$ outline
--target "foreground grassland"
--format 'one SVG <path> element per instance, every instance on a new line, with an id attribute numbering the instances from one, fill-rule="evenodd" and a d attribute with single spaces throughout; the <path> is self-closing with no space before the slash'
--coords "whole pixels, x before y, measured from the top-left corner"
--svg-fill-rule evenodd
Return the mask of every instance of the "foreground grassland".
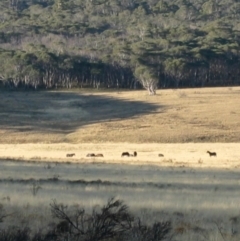
<path id="1" fill-rule="evenodd" d="M 240 117 L 240 87 L 233 88 L 215 88 L 168 90 L 159 90 L 156 96 L 148 96 L 145 91 L 111 92 L 92 92 L 68 91 L 34 92 L 0 92 L 1 99 L 0 106 L 0 143 L 4 144 L 23 143 L 117 143 L 123 142 L 128 143 L 176 143 L 199 142 L 240 142 L 240 127 L 239 123 Z"/>

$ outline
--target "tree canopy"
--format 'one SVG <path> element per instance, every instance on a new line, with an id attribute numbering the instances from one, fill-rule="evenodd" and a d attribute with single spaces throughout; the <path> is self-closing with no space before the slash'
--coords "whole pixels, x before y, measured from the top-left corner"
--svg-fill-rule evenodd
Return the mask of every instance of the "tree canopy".
<path id="1" fill-rule="evenodd" d="M 2 85 L 14 88 L 18 87 L 31 88 L 83 87 L 132 88 L 145 87 L 145 79 L 154 79 L 154 85 L 162 88 L 181 87 L 239 85 L 239 61 L 240 25 L 240 4 L 235 0 L 171 0 L 73 0 L 1 0 L 0 5 L 0 81 Z"/>

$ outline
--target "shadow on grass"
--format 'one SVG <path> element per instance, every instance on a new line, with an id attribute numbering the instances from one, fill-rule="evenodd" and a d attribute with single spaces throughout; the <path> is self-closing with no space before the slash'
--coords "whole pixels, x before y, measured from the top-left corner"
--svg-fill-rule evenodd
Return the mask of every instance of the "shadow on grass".
<path id="1" fill-rule="evenodd" d="M 49 162 L 33 161 L 7 160 L 0 158 L 0 169 L 5 171 L 0 178 L 0 183 L 6 182 L 22 184 L 34 181 L 39 181 L 42 183 L 49 183 L 58 181 L 60 183 L 67 183 L 71 185 L 91 185 L 114 186 L 136 188 L 171 189 L 174 190 L 190 190 L 196 192 L 209 191 L 219 189 L 231 192 L 239 189 L 239 177 L 240 171 L 236 169 L 235 170 L 221 169 L 216 168 L 212 169 L 206 168 L 191 168 L 187 167 L 183 168 L 179 167 L 162 167 L 151 165 L 144 166 L 140 165 L 136 165 L 132 166 L 127 164 L 107 164 L 105 163 L 97 165 L 93 163 L 61 163 Z M 55 173 L 57 177 L 49 176 L 49 172 L 53 175 Z"/>
<path id="2" fill-rule="evenodd" d="M 34 92 L 7 92 L 1 91 L 0 114 L 0 128 L 7 130 L 24 132 L 27 131 L 37 131 L 55 133 L 69 133 L 82 126 L 101 122 L 132 118 L 133 118 L 139 115 L 145 115 L 157 111 L 161 106 L 139 101 L 128 100 L 105 95 L 83 94 L 79 92 L 50 92 L 46 91 Z"/>
<path id="3" fill-rule="evenodd" d="M 57 165 L 50 163 L 48 169 L 45 162 L 34 163 L 21 161 L 8 161 L 0 160 L 0 170 L 4 170 L 0 178 L 0 202 L 4 197 L 10 197 L 12 202 L 22 203 L 26 200 L 31 200 L 32 194 L 31 189 L 34 184 L 41 186 L 41 201 L 48 205 L 49 200 L 56 198 L 63 203 L 68 202 L 71 204 L 78 200 L 87 204 L 92 203 L 92 200 L 96 200 L 101 203 L 107 198 L 117 195 L 128 203 L 131 207 L 158 210 L 170 210 L 174 212 L 188 212 L 191 210 L 197 210 L 208 215 L 231 215 L 239 212 L 239 177 L 240 171 L 236 170 L 185 168 L 179 168 L 150 166 L 115 164 L 104 164 L 100 165 L 81 163 L 71 163 L 73 164 L 60 163 Z M 35 203 L 35 200 L 30 201 Z"/>

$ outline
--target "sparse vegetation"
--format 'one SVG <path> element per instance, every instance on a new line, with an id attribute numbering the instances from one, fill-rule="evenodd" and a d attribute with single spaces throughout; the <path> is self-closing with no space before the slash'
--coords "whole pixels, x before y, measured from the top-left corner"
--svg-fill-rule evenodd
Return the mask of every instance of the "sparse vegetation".
<path id="1" fill-rule="evenodd" d="M 0 202 L 0 223 L 3 222 L 4 218 L 8 217 L 7 216 L 6 213 L 2 204 Z"/>
<path id="2" fill-rule="evenodd" d="M 5 228 L 0 228 L 0 241 L 63 241 L 67 240 L 76 241 L 102 241 L 100 240 L 119 241 L 133 241 L 137 235 L 138 240 L 144 240 L 159 241 L 164 240 L 171 230 L 171 224 L 169 221 L 163 222 L 156 222 L 152 225 L 144 224 L 139 218 L 135 218 L 130 212 L 127 205 L 123 203 L 123 201 L 112 198 L 102 207 L 94 207 L 92 213 L 87 213 L 84 207 L 73 206 L 68 208 L 65 204 L 59 204 L 54 200 L 50 205 L 54 221 L 56 218 L 56 224 L 49 228 L 44 232 L 40 230 L 43 228 L 39 227 L 39 232 L 32 232 L 31 229 L 20 224 L 17 229 L 13 227 Z M 50 224 L 52 220 L 48 220 Z"/>
<path id="3" fill-rule="evenodd" d="M 53 201 L 50 205 L 52 216 L 49 216 L 42 226 L 34 227 L 19 222 L 24 214 L 24 210 L 11 216 L 11 222 L 17 223 L 17 226 L 11 225 L 4 226 L 5 218 L 0 225 L 0 241 L 64 241 L 68 240 L 75 241 L 144 241 L 148 240 L 153 241 L 161 241 L 172 240 L 176 241 L 195 240 L 207 241 L 212 239 L 217 240 L 234 241 L 239 239 L 239 216 L 232 216 L 231 218 L 223 220 L 211 220 L 207 217 L 201 221 L 197 218 L 192 216 L 190 220 L 183 212 L 176 212 L 171 215 L 166 211 L 162 211 L 162 215 L 167 214 L 167 220 L 162 220 L 160 215 L 161 221 L 157 221 L 157 217 L 152 214 L 152 221 L 146 221 L 131 212 L 128 207 L 123 201 L 111 198 L 104 206 L 96 206 L 89 212 L 84 206 L 78 205 L 69 206 Z M 29 222 L 32 223 L 31 216 L 39 214 L 37 212 L 28 216 Z M 196 210 L 194 211 L 196 216 Z"/>
<path id="4" fill-rule="evenodd" d="M 72 214 L 68 214 L 67 206 L 62 205 L 64 204 L 58 204 L 55 200 L 51 205 L 51 209 L 53 216 L 68 224 L 69 229 L 68 231 L 72 240 L 75 238 L 77 240 L 87 240 L 91 241 L 110 240 L 117 237 L 130 230 L 132 226 L 133 218 L 130 214 L 126 205 L 120 200 L 116 200 L 112 198 L 108 202 L 108 203 L 98 210 L 98 208 L 94 208 L 91 215 L 88 215 L 83 208 L 72 211 Z"/>
<path id="5" fill-rule="evenodd" d="M 164 240 L 172 240 L 176 241 L 195 240 L 207 241 L 221 236 L 226 241 L 234 241 L 239 239 L 239 218 L 237 214 L 239 210 L 239 170 L 209 169 L 187 168 L 180 162 L 178 167 L 173 165 L 176 161 L 163 158 L 163 162 L 171 166 L 166 168 L 158 166 L 111 164 L 94 164 L 58 163 L 53 169 L 57 179 L 50 178 L 53 174 L 53 170 L 44 168 L 45 164 L 41 162 L 0 161 L 1 169 L 6 171 L 1 174 L 0 184 L 1 194 L 0 199 L 3 204 L 0 211 L 0 216 L 2 220 L 0 224 L 0 240 L 8 241 L 17 240 L 17 233 L 25 241 L 46 241 L 83 240 L 139 241 L 151 240 L 155 241 Z M 33 182 L 32 176 L 36 177 L 34 182 L 42 187 L 41 191 L 35 197 L 29 191 L 29 187 Z M 106 198 L 114 193 L 121 198 L 111 199 L 106 203 Z M 123 202 L 119 200 L 125 200 L 129 207 Z M 52 201 L 49 209 L 50 200 L 58 200 Z M 206 151 L 202 155 L 207 156 Z"/>

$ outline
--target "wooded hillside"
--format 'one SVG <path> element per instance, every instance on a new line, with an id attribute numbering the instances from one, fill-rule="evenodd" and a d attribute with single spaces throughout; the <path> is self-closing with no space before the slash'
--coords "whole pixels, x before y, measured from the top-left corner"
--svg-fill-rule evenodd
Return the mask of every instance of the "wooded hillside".
<path id="1" fill-rule="evenodd" d="M 215 86 L 240 85 L 239 74 L 240 56 L 239 52 L 240 34 L 240 2 L 235 0 L 105 0 L 0 0 L 0 82 L 5 86 L 13 88 L 18 87 L 41 88 L 72 87 L 137 88 L 141 86 L 138 81 L 145 85 L 147 80 L 152 79 L 160 88 L 177 87 Z"/>

